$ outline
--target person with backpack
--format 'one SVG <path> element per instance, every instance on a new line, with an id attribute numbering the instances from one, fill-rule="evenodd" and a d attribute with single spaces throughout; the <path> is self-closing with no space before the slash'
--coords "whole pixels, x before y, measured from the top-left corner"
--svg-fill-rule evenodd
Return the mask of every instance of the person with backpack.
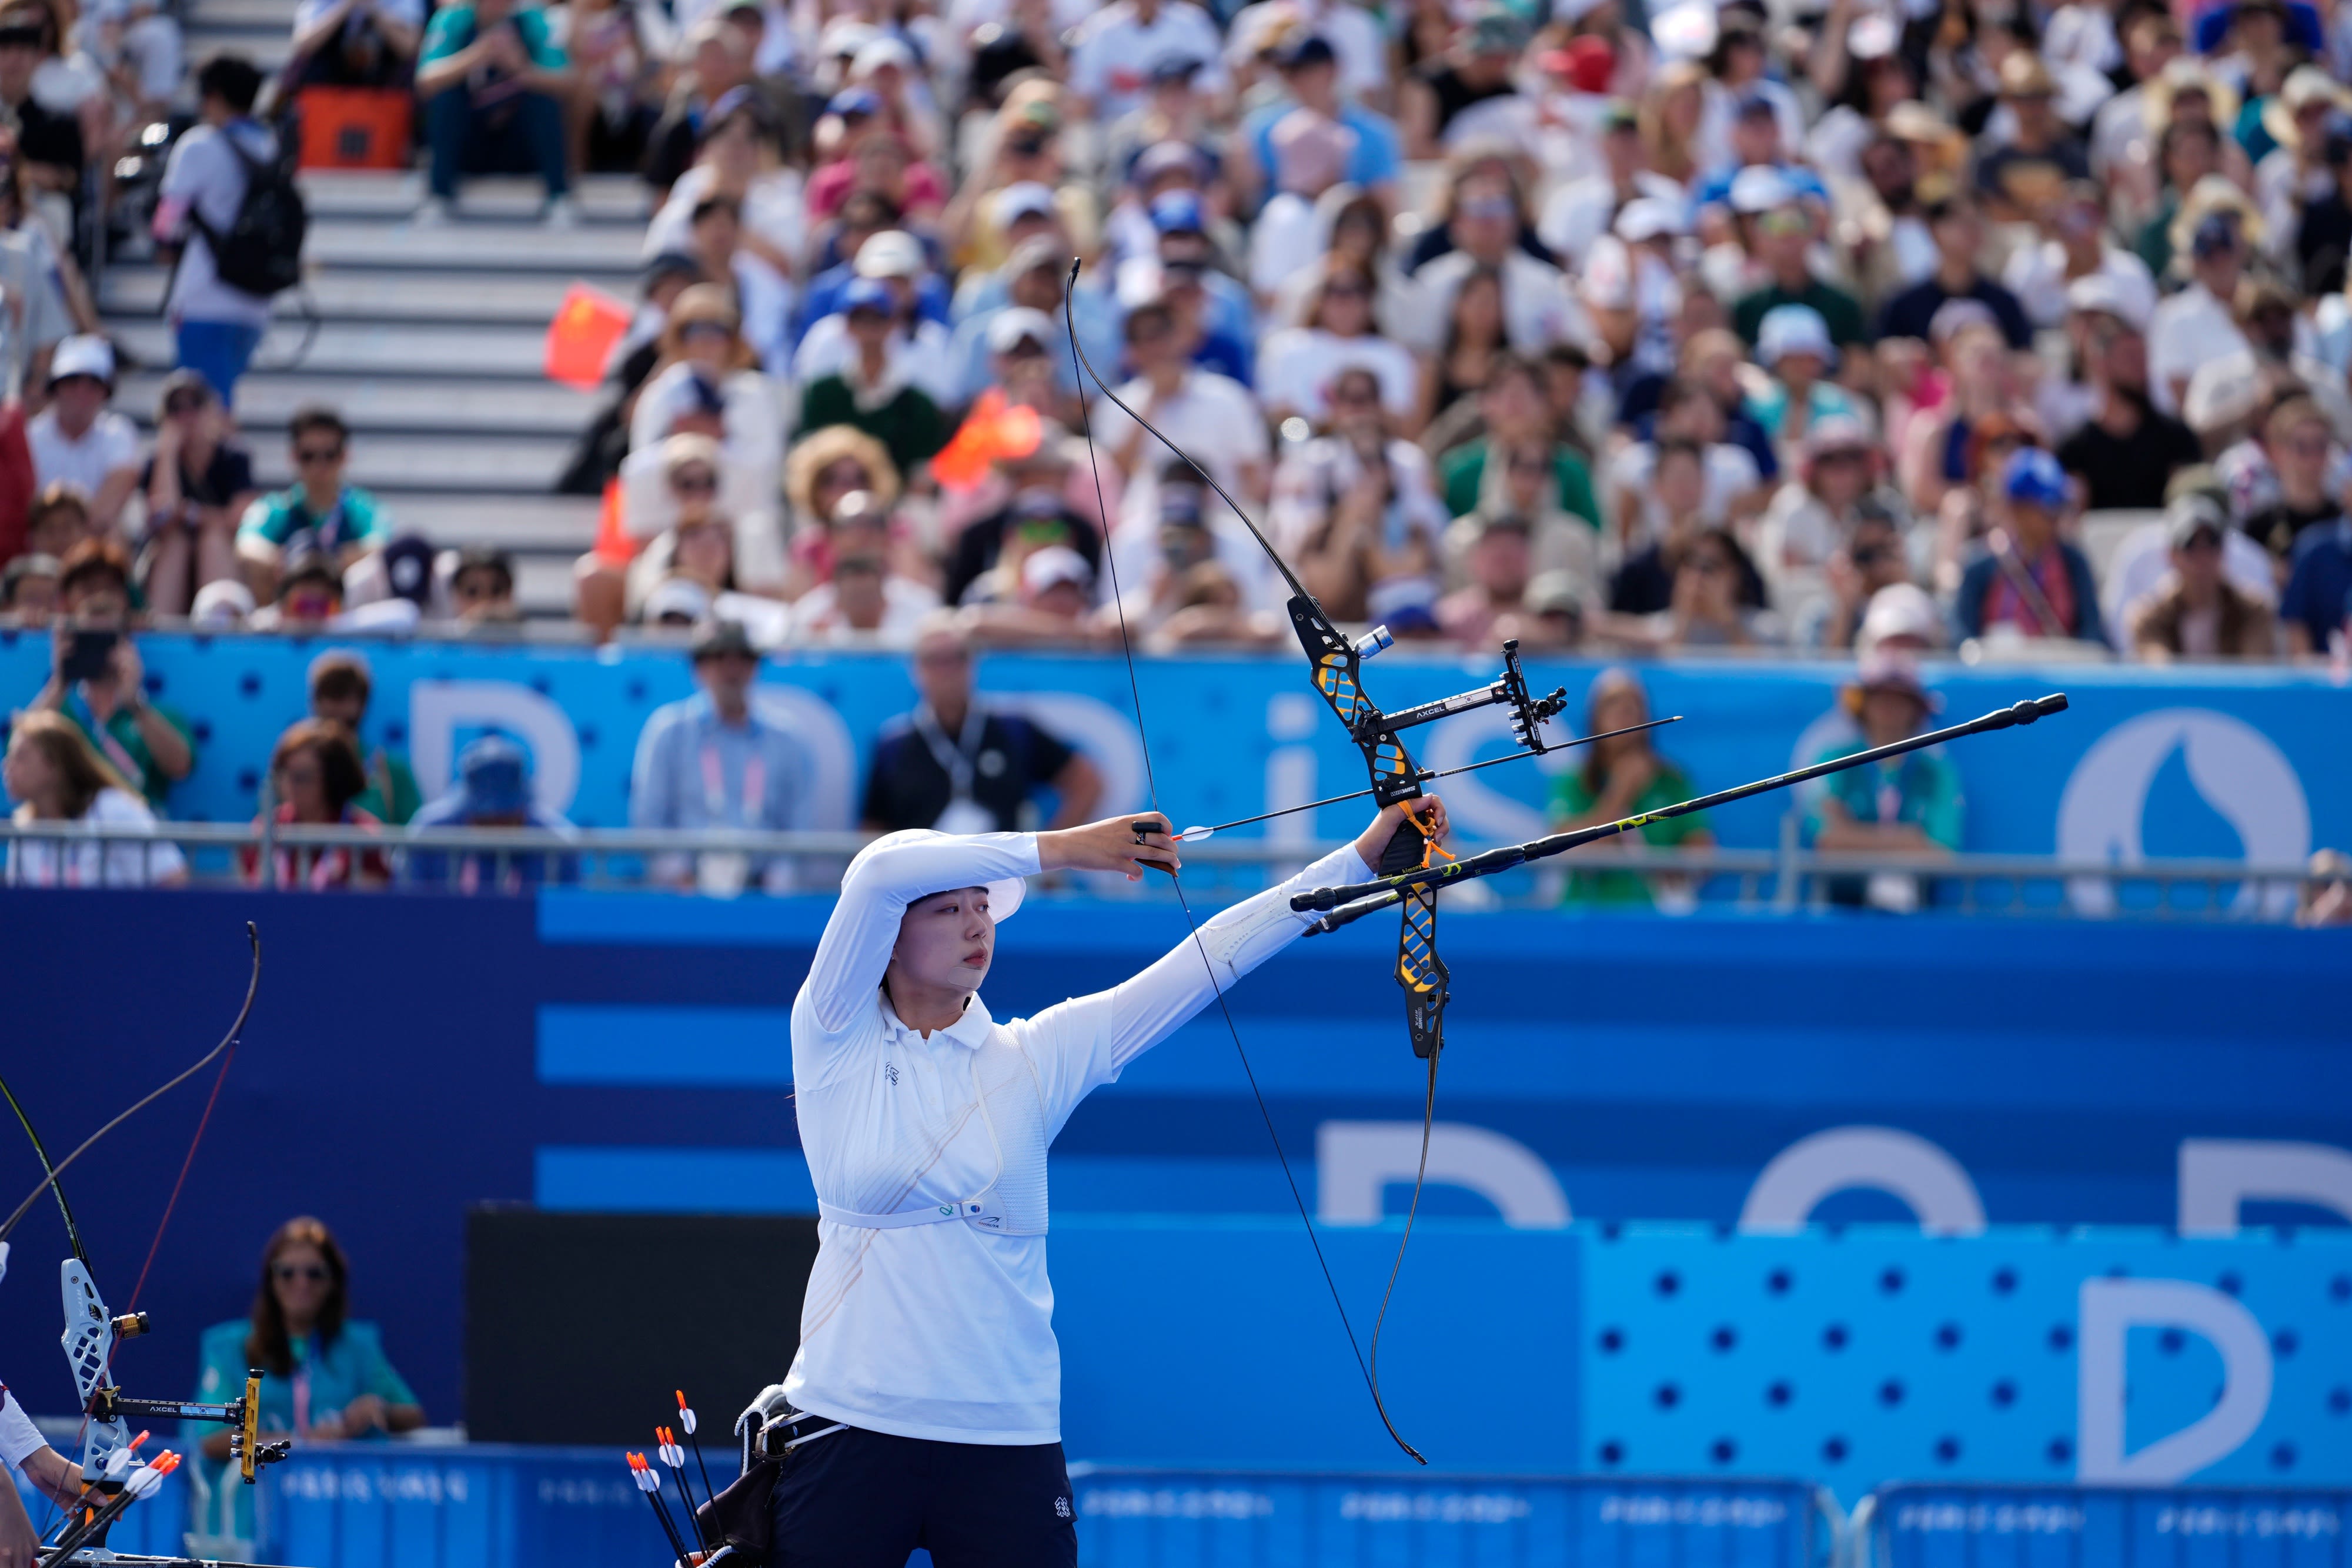
<path id="1" fill-rule="evenodd" d="M 270 319 L 270 297 L 299 281 L 304 218 L 291 168 L 275 133 L 250 114 L 264 78 L 250 61 L 229 54 L 212 59 L 199 70 L 200 122 L 182 136 L 166 162 L 155 222 L 156 239 L 180 248 L 165 307 L 175 333 L 177 367 L 197 371 L 228 405 Z"/>

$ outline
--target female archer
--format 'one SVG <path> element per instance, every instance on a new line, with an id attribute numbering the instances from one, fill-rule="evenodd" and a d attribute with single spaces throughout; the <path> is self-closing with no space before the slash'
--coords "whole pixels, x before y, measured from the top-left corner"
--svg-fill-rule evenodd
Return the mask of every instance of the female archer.
<path id="1" fill-rule="evenodd" d="M 996 1020 L 978 995 L 992 959 L 998 925 L 1020 906 L 1027 876 L 1054 870 L 1175 873 L 1181 852 L 1164 817 L 1120 818 L 1055 831 L 954 836 L 926 829 L 889 833 L 853 860 L 792 1016 L 793 1072 L 800 1132 L 818 1197 L 820 1249 L 804 1295 L 800 1347 L 783 1388 L 793 1407 L 768 1445 L 786 1454 L 772 1491 L 774 1560 L 835 1568 L 898 1568 L 920 1546 L 943 1568 L 1038 1568 L 1076 1563 L 1075 1521 L 1059 1431 L 1059 1363 L 1046 1264 L 1046 1149 L 1080 1101 L 1302 933 L 1310 918 L 1289 910 L 1293 892 L 1367 879 L 1406 818 L 1405 803 L 1384 809 L 1359 838 L 1279 885 L 1222 912 L 1129 982 L 1005 1023 Z M 1442 841 L 1444 809 L 1432 796 L 1410 803 L 1417 826 Z"/>

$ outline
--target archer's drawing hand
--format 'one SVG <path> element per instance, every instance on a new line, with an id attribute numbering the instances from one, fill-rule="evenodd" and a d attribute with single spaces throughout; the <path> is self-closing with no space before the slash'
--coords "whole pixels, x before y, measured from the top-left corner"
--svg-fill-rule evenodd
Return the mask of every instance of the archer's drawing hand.
<path id="1" fill-rule="evenodd" d="M 1134 813 L 1037 835 L 1041 870 L 1071 869 L 1122 873 L 1131 881 L 1140 880 L 1143 862 L 1174 873 L 1181 863 L 1171 824 L 1157 812 Z M 1139 843 L 1132 824 L 1150 824 Z"/>

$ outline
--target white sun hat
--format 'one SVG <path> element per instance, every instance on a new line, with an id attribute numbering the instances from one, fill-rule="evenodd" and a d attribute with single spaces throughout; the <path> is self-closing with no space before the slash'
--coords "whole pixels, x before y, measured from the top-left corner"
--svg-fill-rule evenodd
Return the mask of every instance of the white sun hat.
<path id="1" fill-rule="evenodd" d="M 991 916 L 999 925 L 1017 911 L 1024 899 L 1027 883 L 1024 877 L 997 879 L 982 884 L 953 883 L 917 894 L 916 897 L 926 897 L 961 886 L 983 885 L 988 893 Z M 948 840 L 961 836 L 929 829 L 907 829 L 886 834 L 861 849 L 850 863 L 844 876 L 844 883 L 856 875 L 861 864 L 878 852 L 918 842 Z"/>

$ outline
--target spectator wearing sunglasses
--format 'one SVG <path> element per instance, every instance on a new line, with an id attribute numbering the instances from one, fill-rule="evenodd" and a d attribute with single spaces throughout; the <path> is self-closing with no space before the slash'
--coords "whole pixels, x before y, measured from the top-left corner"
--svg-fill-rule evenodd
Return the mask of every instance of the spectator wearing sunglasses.
<path id="1" fill-rule="evenodd" d="M 196 1400 L 226 1403 L 243 1396 L 248 1367 L 262 1369 L 260 1429 L 265 1437 L 345 1442 L 412 1430 L 425 1425 L 425 1409 L 386 1356 L 379 1325 L 350 1318 L 350 1269 L 346 1255 L 323 1220 L 299 1216 L 275 1231 L 265 1250 L 258 1283 L 248 1316 L 214 1325 L 202 1336 Z M 245 1536 L 252 1533 L 250 1488 L 223 1484 L 228 1472 L 229 1429 L 208 1424 L 199 1427 L 203 1473 L 234 1516 L 218 1521 L 218 1528 Z"/>
<path id="2" fill-rule="evenodd" d="M 259 497 L 247 508 L 237 529 L 236 549 L 257 599 L 272 597 L 280 561 L 290 549 L 306 547 L 322 552 L 340 572 L 388 540 L 391 531 L 390 519 L 372 495 L 345 482 L 349 448 L 349 428 L 334 409 L 316 404 L 298 408 L 289 422 L 289 449 L 296 480 L 284 490 Z"/>

